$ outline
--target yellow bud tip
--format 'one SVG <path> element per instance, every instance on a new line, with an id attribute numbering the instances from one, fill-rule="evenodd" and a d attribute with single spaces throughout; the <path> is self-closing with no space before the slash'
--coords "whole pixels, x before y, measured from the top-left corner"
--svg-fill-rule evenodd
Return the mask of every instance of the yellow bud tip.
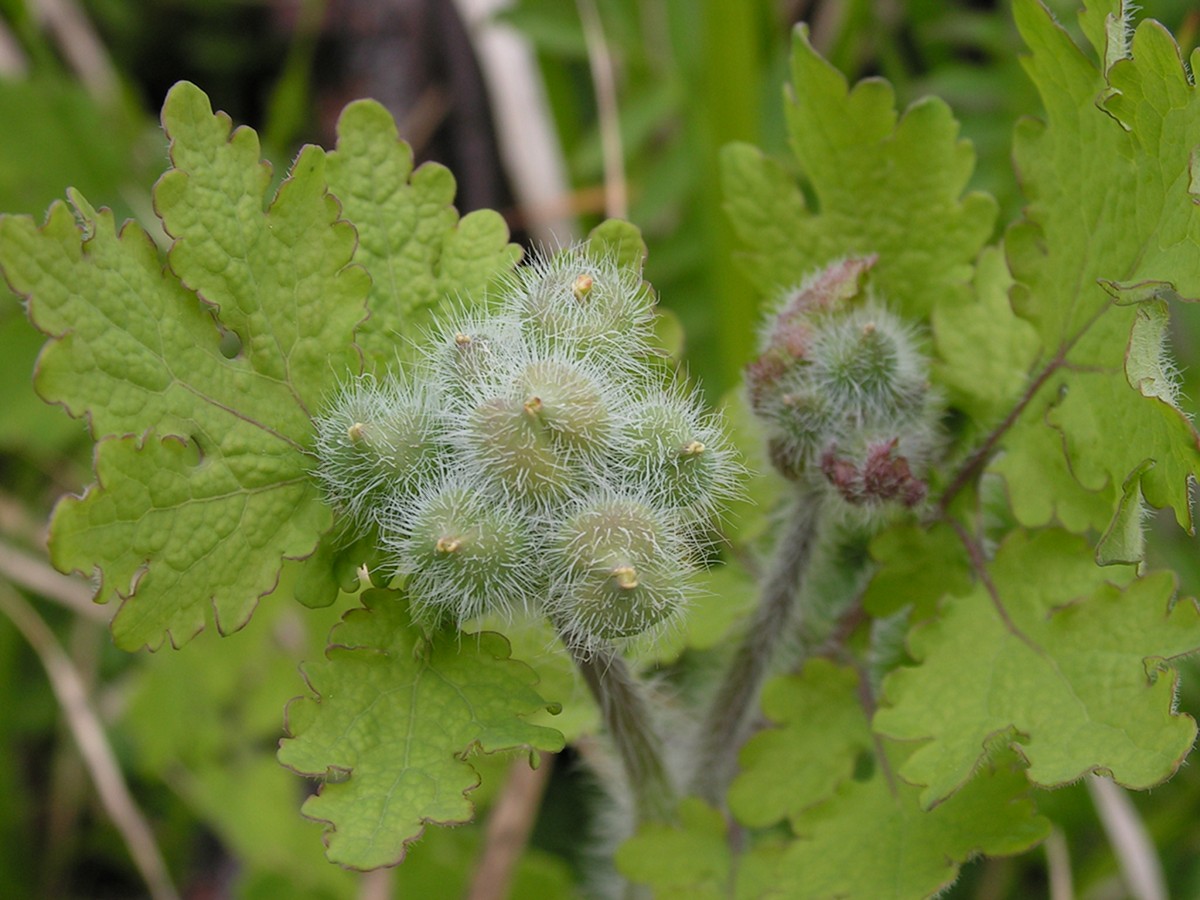
<path id="1" fill-rule="evenodd" d="M 862 327 L 862 335 L 867 336 L 872 335 L 876 330 L 876 323 L 872 321 L 867 321 Z"/>
<path id="2" fill-rule="evenodd" d="M 613 568 L 611 575 L 618 588 L 625 590 L 631 590 L 637 588 L 639 584 L 637 572 L 635 568 L 631 566 L 620 566 Z"/>
<path id="3" fill-rule="evenodd" d="M 594 279 L 586 273 L 582 273 L 576 277 L 572 285 L 572 291 L 574 296 L 577 300 L 581 300 L 589 294 L 594 284 Z"/>
<path id="4" fill-rule="evenodd" d="M 435 545 L 435 552 L 439 554 L 451 554 L 456 552 L 462 547 L 462 541 L 457 538 L 443 536 L 439 537 Z"/>
<path id="5" fill-rule="evenodd" d="M 692 440 L 681 449 L 680 456 L 693 457 L 701 455 L 706 449 L 704 444 L 697 440 Z"/>
<path id="6" fill-rule="evenodd" d="M 366 431 L 366 425 L 360 422 L 356 422 L 347 428 L 347 435 L 352 442 L 356 443 L 362 440 Z"/>
<path id="7" fill-rule="evenodd" d="M 462 333 L 456 333 L 454 337 L 454 341 L 457 347 L 461 348 L 465 348 L 469 346 L 473 343 L 473 339 L 469 335 Z"/>
<path id="8" fill-rule="evenodd" d="M 540 397 L 534 396 L 525 401 L 523 405 L 525 413 L 532 417 L 537 416 L 541 411 L 543 407 L 543 403 Z"/>

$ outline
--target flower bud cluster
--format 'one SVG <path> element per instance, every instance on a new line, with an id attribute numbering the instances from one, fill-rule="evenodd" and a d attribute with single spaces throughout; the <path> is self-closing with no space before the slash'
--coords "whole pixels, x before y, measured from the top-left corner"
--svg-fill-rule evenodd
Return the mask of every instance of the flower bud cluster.
<path id="1" fill-rule="evenodd" d="M 770 455 L 775 466 L 789 478 L 819 486 L 851 508 L 869 515 L 898 506 L 913 507 L 928 493 L 924 474 L 939 448 L 940 404 L 927 379 L 928 364 L 911 329 L 879 303 L 863 296 L 861 282 L 874 257 L 836 262 L 785 295 L 778 311 L 768 321 L 762 338 L 759 357 L 746 368 L 746 385 L 752 410 L 768 426 Z"/>
<path id="2" fill-rule="evenodd" d="M 716 419 L 704 412 L 695 393 L 670 379 L 654 360 L 652 292 L 637 270 L 576 247 L 522 268 L 504 288 L 494 313 L 464 316 L 435 329 L 410 375 L 360 379 L 346 386 L 317 421 L 317 478 L 356 536 L 374 532 L 398 574 L 404 575 L 417 613 L 427 624 L 519 610 L 544 612 L 584 650 L 643 633 L 668 621 L 685 603 L 689 578 L 721 502 L 734 493 L 741 468 Z"/>

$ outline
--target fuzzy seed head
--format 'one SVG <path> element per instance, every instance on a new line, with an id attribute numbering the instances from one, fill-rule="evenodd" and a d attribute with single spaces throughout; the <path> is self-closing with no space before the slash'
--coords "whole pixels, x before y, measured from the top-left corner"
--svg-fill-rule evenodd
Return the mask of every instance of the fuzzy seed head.
<path id="1" fill-rule="evenodd" d="M 523 519 L 483 496 L 476 487 L 443 482 L 412 502 L 394 504 L 380 529 L 381 540 L 395 562 L 396 571 L 408 575 L 407 586 L 419 618 L 431 624 L 447 619 L 460 623 L 484 613 L 495 612 L 506 615 L 525 602 L 529 592 L 535 589 L 539 571 L 531 533 Z"/>
<path id="2" fill-rule="evenodd" d="M 552 587 L 547 610 L 568 625 L 567 631 L 583 643 L 585 649 L 607 642 L 633 637 L 660 626 L 685 607 L 688 569 L 684 544 L 652 504 L 632 498 L 606 495 L 581 502 L 559 527 L 551 558 L 559 577 Z"/>
<path id="3" fill-rule="evenodd" d="M 736 494 L 741 467 L 716 418 L 704 412 L 697 397 L 651 361 L 654 296 L 638 269 L 575 247 L 522 268 L 502 290 L 492 313 L 454 314 L 432 328 L 408 378 L 362 378 L 344 388 L 317 422 L 316 473 L 331 503 L 345 512 L 359 535 L 378 534 L 382 572 L 404 576 L 418 616 L 426 626 L 462 622 L 486 612 L 544 609 L 586 650 L 658 629 L 684 606 L 690 572 L 712 534 L 712 520 L 723 500 Z M 791 347 L 812 340 L 799 323 Z"/>
<path id="4" fill-rule="evenodd" d="M 555 442 L 552 431 L 543 424 L 539 413 L 531 414 L 528 401 L 498 397 L 480 404 L 470 416 L 466 435 L 467 441 L 468 465 L 484 474 L 497 488 L 497 495 L 542 504 L 565 500 L 577 483 L 580 473 L 571 455 Z"/>
<path id="5" fill-rule="evenodd" d="M 583 367 L 558 359 L 543 359 L 532 362 L 521 369 L 517 379 L 516 389 L 527 397 L 524 404 L 527 411 L 549 431 L 552 440 L 584 452 L 589 451 L 605 443 L 613 426 L 611 406 L 598 378 Z"/>
<path id="6" fill-rule="evenodd" d="M 678 391 L 654 391 L 633 410 L 623 438 L 624 452 L 620 462 L 622 479 L 661 505 L 671 509 L 687 524 L 703 525 L 725 501 L 735 494 L 742 470 L 726 438 L 715 419 L 704 414 L 693 397 Z"/>
<path id="7" fill-rule="evenodd" d="M 819 331 L 810 352 L 811 370 L 807 373 L 809 382 L 824 394 L 834 408 L 850 411 L 850 415 L 863 421 L 878 420 L 895 412 L 906 413 L 919 407 L 927 390 L 926 363 L 917 350 L 915 337 L 907 327 L 882 307 L 869 306 L 852 310 L 841 316 L 830 316 Z"/>
<path id="8" fill-rule="evenodd" d="M 457 318 L 453 325 L 445 325 L 436 330 L 425 354 L 423 366 L 432 382 L 441 386 L 447 395 L 453 398 L 471 397 L 479 390 L 479 386 L 488 382 L 496 368 L 503 365 L 513 352 L 519 352 L 520 336 L 515 322 L 501 317 L 474 318 L 464 315 Z"/>
<path id="9" fill-rule="evenodd" d="M 626 358 L 644 354 L 650 345 L 655 299 L 652 291 L 635 268 L 619 265 L 611 259 L 592 257 L 583 246 L 569 248 L 549 257 L 543 257 L 520 269 L 505 294 L 506 309 L 519 319 L 523 330 L 535 340 L 588 353 L 600 353 Z"/>
<path id="10" fill-rule="evenodd" d="M 415 495 L 437 473 L 446 449 L 445 438 L 432 396 L 422 388 L 393 378 L 381 382 L 364 378 L 342 389 L 329 410 L 316 420 L 316 451 L 319 461 L 316 474 L 331 504 L 345 513 L 353 531 L 363 533 L 377 521 L 380 512 L 393 496 Z"/>

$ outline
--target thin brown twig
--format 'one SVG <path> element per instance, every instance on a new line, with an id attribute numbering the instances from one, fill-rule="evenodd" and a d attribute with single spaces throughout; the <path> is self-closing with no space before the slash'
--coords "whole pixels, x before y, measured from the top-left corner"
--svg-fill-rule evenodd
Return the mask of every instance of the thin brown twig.
<path id="1" fill-rule="evenodd" d="M 603 29 L 603 24 L 594 0 L 576 0 L 584 35 L 598 113 L 600 137 L 604 170 L 605 210 L 608 217 L 624 219 L 628 217 L 628 193 L 617 101 L 617 94 L 614 64 Z"/>
<path id="2" fill-rule="evenodd" d="M 468 900 L 503 900 L 508 896 L 515 867 L 528 842 L 552 768 L 554 757 L 544 752 L 539 754 L 539 765 L 533 769 L 524 757 L 515 760 L 510 767 L 507 781 L 489 816 L 484 837 L 484 846 L 467 896 Z"/>
<path id="3" fill-rule="evenodd" d="M 866 718 L 877 762 L 893 798 L 898 796 L 898 781 L 886 752 L 882 736 L 871 726 L 877 707 L 876 699 L 870 681 L 869 673 L 859 660 L 853 658 L 850 663 L 858 675 L 857 698 Z"/>
<path id="4" fill-rule="evenodd" d="M 126 845 L 154 900 L 178 900 L 179 895 L 173 884 L 148 822 L 134 801 L 97 714 L 89 702 L 83 680 L 50 629 L 35 609 L 10 587 L 0 584 L 0 609 L 13 623 L 36 653 L 46 672 L 52 689 L 65 717 L 102 804 Z"/>
<path id="5" fill-rule="evenodd" d="M 0 19 L 0 76 L 7 78 L 21 78 L 27 74 L 29 66 L 29 61 L 19 42 L 6 22 Z"/>
<path id="6" fill-rule="evenodd" d="M 986 561 L 981 547 L 958 520 L 951 518 L 947 520 L 968 553 L 972 568 L 984 586 L 998 615 L 1007 629 L 1039 655 L 1044 655 L 1044 650 L 1027 635 L 1023 631 L 1010 616 L 997 589 L 986 568 Z"/>
<path id="7" fill-rule="evenodd" d="M 1001 439 L 1012 427 L 1043 386 L 1063 364 L 1065 348 L 1045 366 L 1030 383 L 1021 397 L 1008 414 L 968 458 L 959 469 L 939 499 L 936 508 L 938 515 L 945 517 L 950 504 L 960 491 L 973 479 L 989 460 Z"/>
<path id="8" fill-rule="evenodd" d="M 496 14 L 505 5 L 503 0 L 453 0 L 468 31 L 488 92 L 502 159 L 518 203 L 524 209 L 548 209 L 569 192 L 567 168 L 542 80 L 531 45 L 515 28 L 496 20 Z M 529 220 L 532 236 L 545 247 L 568 243 L 577 237 L 578 223 L 567 216 L 553 221 Z"/>
<path id="9" fill-rule="evenodd" d="M 36 0 L 33 4 L 35 14 L 49 29 L 86 90 L 99 102 L 109 102 L 117 97 L 119 81 L 115 67 L 86 13 L 75 0 Z"/>
<path id="10" fill-rule="evenodd" d="M 846 649 L 846 643 L 860 625 L 871 618 L 866 612 L 863 605 L 864 587 L 837 618 L 833 628 L 824 641 L 812 651 L 811 655 L 833 659 L 844 660 L 850 657 Z"/>
<path id="11" fill-rule="evenodd" d="M 1002 421 L 992 431 L 984 441 L 964 462 L 941 495 L 935 508 L 938 517 L 945 518 L 951 503 L 957 495 L 984 467 L 1002 439 L 1052 376 L 1061 368 L 1068 366 L 1067 357 L 1073 348 L 1110 307 L 1105 306 L 1098 309 L 1073 337 L 1061 344 L 1054 357 L 1034 376 L 1017 402 Z"/>
<path id="12" fill-rule="evenodd" d="M 14 585 L 56 602 L 85 618 L 99 622 L 107 623 L 110 617 L 107 610 L 93 601 L 91 588 L 81 581 L 59 573 L 42 560 L 17 549 L 0 540 L 0 575 Z"/>
<path id="13" fill-rule="evenodd" d="M 1062 830 L 1053 828 L 1047 838 L 1044 846 L 1047 864 L 1050 900 L 1072 900 L 1075 896 L 1071 869 L 1070 850 Z"/>
<path id="14" fill-rule="evenodd" d="M 359 880 L 357 900 L 390 900 L 394 895 L 395 869 L 391 868 L 381 868 L 363 873 Z"/>
<path id="15" fill-rule="evenodd" d="M 1134 900 L 1164 900 L 1168 897 L 1162 864 L 1146 826 L 1128 795 L 1114 781 L 1090 774 L 1086 779 L 1087 788 L 1118 863 L 1124 882 Z"/>
<path id="16" fill-rule="evenodd" d="M 25 502 L 6 492 L 0 491 L 0 534 L 24 544 L 45 546 L 47 532 L 45 518 L 40 515 L 36 517 L 30 512 Z"/>

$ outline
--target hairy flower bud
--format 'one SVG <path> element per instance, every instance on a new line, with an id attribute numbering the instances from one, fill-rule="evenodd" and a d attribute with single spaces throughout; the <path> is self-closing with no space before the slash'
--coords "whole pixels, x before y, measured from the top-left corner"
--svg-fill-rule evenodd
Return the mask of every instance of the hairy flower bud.
<path id="1" fill-rule="evenodd" d="M 537 260 L 519 271 L 506 297 L 507 309 L 516 315 L 534 340 L 591 354 L 600 353 L 632 358 L 643 354 L 649 346 L 655 297 L 636 268 L 620 265 L 608 258 L 592 256 L 581 246 L 566 249 L 550 257 Z"/>
<path id="2" fill-rule="evenodd" d="M 418 616 L 432 622 L 446 617 L 459 623 L 489 611 L 506 614 L 525 603 L 539 576 L 533 535 L 524 520 L 482 494 L 475 485 L 451 482 L 440 485 L 410 503 L 394 503 L 381 526 L 381 541 L 394 558 L 397 571 L 408 576 L 407 587 Z"/>
<path id="3" fill-rule="evenodd" d="M 479 317 L 462 314 L 438 328 L 426 353 L 425 364 L 433 381 L 441 386 L 448 395 L 459 398 L 474 396 L 481 384 L 486 384 L 493 372 L 515 353 L 521 353 L 521 336 L 515 322 L 501 316 Z"/>
<path id="4" fill-rule="evenodd" d="M 879 303 L 864 296 L 860 281 L 875 259 L 846 259 L 828 267 L 788 294 L 764 332 L 761 355 L 745 371 L 751 408 L 768 426 L 769 456 L 786 477 L 826 485 L 849 506 L 874 509 L 888 503 L 913 506 L 925 496 L 924 472 L 938 448 L 939 403 L 927 380 L 928 365 L 914 330 Z"/>
<path id="5" fill-rule="evenodd" d="M 522 407 L 531 419 L 546 430 L 553 440 L 586 456 L 594 456 L 603 452 L 613 426 L 612 403 L 606 396 L 601 381 L 584 366 L 561 359 L 551 358 L 536 360 L 522 367 L 517 374 L 513 388 L 523 400 Z"/>
<path id="6" fill-rule="evenodd" d="M 711 533 L 711 520 L 722 500 L 734 494 L 741 468 L 717 422 L 682 385 L 665 386 L 671 374 L 650 360 L 654 297 L 637 267 L 593 255 L 581 246 L 527 266 L 503 289 L 494 314 L 457 314 L 434 328 L 408 381 L 363 379 L 344 390 L 318 422 L 317 475 L 334 505 L 345 511 L 361 533 L 379 535 L 384 575 L 404 575 L 416 612 L 426 625 L 467 620 L 486 612 L 544 609 L 582 650 L 647 632 L 668 620 L 684 603 L 688 575 Z"/>
<path id="7" fill-rule="evenodd" d="M 580 472 L 572 457 L 555 441 L 552 432 L 539 420 L 536 405 L 519 397 L 493 397 L 479 404 L 470 415 L 466 432 L 467 462 L 472 468 L 481 472 L 499 487 L 501 495 L 542 504 L 565 500 L 579 482 Z"/>
<path id="8" fill-rule="evenodd" d="M 641 490 L 656 502 L 677 510 L 687 518 L 703 523 L 723 501 L 734 493 L 741 470 L 725 436 L 714 419 L 703 414 L 694 397 L 675 391 L 653 391 L 634 408 L 625 430 L 623 451 L 619 461 L 624 479 Z"/>
<path id="9" fill-rule="evenodd" d="M 411 496 L 420 490 L 435 472 L 446 450 L 443 431 L 430 393 L 419 386 L 393 378 L 380 382 L 365 377 L 343 389 L 328 411 L 316 419 L 316 450 L 320 463 L 316 473 L 331 503 L 345 512 L 356 530 L 362 531 L 377 521 L 380 512 L 394 496 Z"/>
<path id="10" fill-rule="evenodd" d="M 566 625 L 566 631 L 586 649 L 604 642 L 633 637 L 660 625 L 683 608 L 686 599 L 687 561 L 682 542 L 650 503 L 618 496 L 603 495 L 584 501 L 560 524 L 550 552 L 557 576 L 546 611 Z"/>

